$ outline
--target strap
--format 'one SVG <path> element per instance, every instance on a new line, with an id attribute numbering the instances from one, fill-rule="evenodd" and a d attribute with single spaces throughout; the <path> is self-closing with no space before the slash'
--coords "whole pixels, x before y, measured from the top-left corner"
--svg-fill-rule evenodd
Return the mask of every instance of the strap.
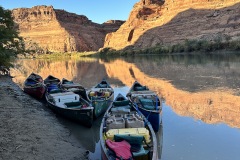
<path id="1" fill-rule="evenodd" d="M 145 137 L 143 137 L 143 140 L 145 144 L 146 144 L 149 149 L 150 147 L 147 143 Z"/>

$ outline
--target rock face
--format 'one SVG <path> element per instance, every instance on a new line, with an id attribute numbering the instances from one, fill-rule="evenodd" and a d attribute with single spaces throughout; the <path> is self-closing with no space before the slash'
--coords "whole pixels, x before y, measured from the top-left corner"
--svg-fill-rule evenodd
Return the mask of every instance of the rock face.
<path id="1" fill-rule="evenodd" d="M 108 47 L 116 49 L 123 49 L 130 46 L 135 49 L 148 47 L 152 47 L 156 45 L 162 44 L 166 45 L 180 43 L 186 40 L 203 40 L 212 41 L 217 39 L 226 40 L 235 40 L 240 38 L 240 0 L 164 0 L 141 0 L 140 2 L 136 3 L 132 10 L 128 19 L 116 32 L 107 34 L 104 44 L 104 47 Z"/>
<path id="2" fill-rule="evenodd" d="M 36 6 L 32 8 L 20 8 L 12 10 L 14 20 L 19 30 L 21 36 L 25 39 L 26 48 L 44 52 L 64 52 L 87 51 L 95 51 L 102 47 L 103 47 L 105 35 L 110 32 L 116 31 L 123 22 L 124 21 L 110 21 L 106 23 L 100 24 L 94 23 L 85 16 L 67 12 L 63 10 L 59 10 L 55 9 L 51 6 Z"/>

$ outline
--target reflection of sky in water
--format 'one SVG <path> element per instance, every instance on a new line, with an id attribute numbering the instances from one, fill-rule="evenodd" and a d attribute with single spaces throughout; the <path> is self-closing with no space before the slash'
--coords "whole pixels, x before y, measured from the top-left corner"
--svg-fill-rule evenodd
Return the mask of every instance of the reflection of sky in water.
<path id="1" fill-rule="evenodd" d="M 116 97 L 119 93 L 126 97 L 127 92 L 129 91 L 129 87 L 125 86 L 126 87 L 114 88 L 114 95 L 115 99 Z"/>
<path id="2" fill-rule="evenodd" d="M 163 111 L 163 149 L 162 160 L 176 160 L 180 159 L 187 160 L 201 160 L 206 159 L 213 160 L 217 159 L 222 160 L 239 160 L 240 156 L 240 130 L 235 128 L 231 128 L 224 124 L 220 124 L 214 125 L 204 123 L 201 121 L 197 121 L 190 117 L 182 117 L 175 114 L 170 107 L 164 104 Z"/>

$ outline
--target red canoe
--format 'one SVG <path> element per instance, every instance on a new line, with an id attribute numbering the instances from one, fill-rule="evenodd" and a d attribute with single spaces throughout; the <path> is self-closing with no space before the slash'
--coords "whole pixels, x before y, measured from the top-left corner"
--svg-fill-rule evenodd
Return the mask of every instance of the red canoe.
<path id="1" fill-rule="evenodd" d="M 23 88 L 24 92 L 38 99 L 41 99 L 43 97 L 46 90 L 46 88 L 43 82 L 43 80 L 41 76 L 37 74 L 33 73 L 32 72 L 26 80 L 25 80 Z"/>

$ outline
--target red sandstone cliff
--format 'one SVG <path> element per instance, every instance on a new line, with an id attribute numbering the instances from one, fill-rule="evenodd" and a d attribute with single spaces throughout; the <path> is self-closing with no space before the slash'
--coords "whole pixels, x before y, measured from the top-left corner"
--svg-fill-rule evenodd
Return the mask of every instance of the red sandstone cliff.
<path id="1" fill-rule="evenodd" d="M 164 45 L 180 43 L 187 39 L 212 41 L 213 40 L 220 39 L 224 40 L 226 39 L 235 40 L 240 38 L 240 0 L 164 0 L 141 0 L 140 2 L 136 3 L 130 14 L 128 19 L 116 32 L 107 34 L 104 44 L 104 47 L 108 47 L 116 49 L 122 49 L 128 46 L 132 46 L 134 48 L 139 48 L 152 47 L 159 44 L 163 44 Z"/>
<path id="2" fill-rule="evenodd" d="M 67 12 L 63 10 L 59 10 L 55 9 L 51 6 L 36 6 L 31 8 L 23 8 L 13 9 L 12 11 L 14 19 L 18 27 L 20 34 L 24 39 L 27 47 L 29 49 L 46 52 L 64 52 L 87 51 L 95 51 L 102 47 L 103 47 L 105 35 L 110 32 L 116 31 L 123 22 L 124 21 L 109 21 L 105 23 L 101 24 L 94 23 L 85 16 Z"/>

